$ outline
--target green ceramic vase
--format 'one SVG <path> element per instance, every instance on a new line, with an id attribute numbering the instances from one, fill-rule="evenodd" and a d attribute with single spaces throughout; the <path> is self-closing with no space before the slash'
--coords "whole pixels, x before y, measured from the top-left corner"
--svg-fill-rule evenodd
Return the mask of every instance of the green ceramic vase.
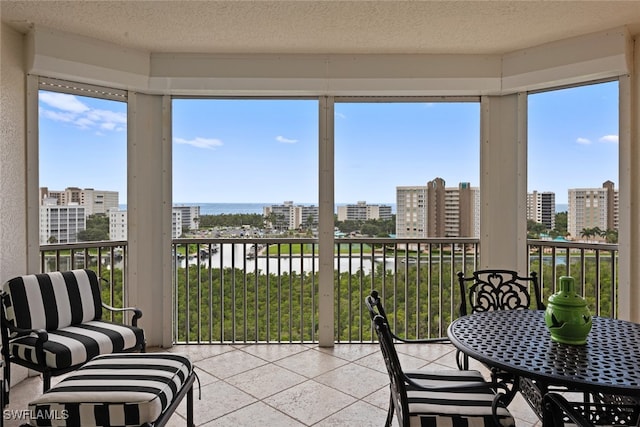
<path id="1" fill-rule="evenodd" d="M 574 278 L 569 276 L 562 276 L 560 279 L 560 291 L 552 295 L 548 299 L 548 303 L 544 317 L 546 325 L 550 332 L 552 340 L 561 343 L 575 345 L 581 345 L 586 343 L 587 338 L 592 326 L 592 318 L 585 299 L 576 292 Z"/>

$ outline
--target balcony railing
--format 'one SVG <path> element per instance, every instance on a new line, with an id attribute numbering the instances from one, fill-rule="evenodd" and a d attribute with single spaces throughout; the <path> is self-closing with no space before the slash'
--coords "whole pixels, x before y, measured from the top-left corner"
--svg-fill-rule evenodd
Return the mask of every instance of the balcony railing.
<path id="1" fill-rule="evenodd" d="M 174 239 L 172 244 L 174 296 L 173 313 L 173 335 L 175 343 L 288 343 L 317 342 L 319 288 L 318 240 L 309 238 L 218 238 L 214 239 Z M 396 333 L 415 338 L 441 337 L 458 312 L 459 296 L 456 273 L 460 271 L 471 272 L 478 266 L 479 244 L 478 239 L 424 239 L 347 238 L 335 240 L 334 263 L 334 321 L 336 342 L 371 342 L 373 337 L 364 299 L 373 288 L 379 291 Z M 618 245 L 529 240 L 529 271 L 536 271 L 540 275 L 544 298 L 555 292 L 559 277 L 566 274 L 576 277 L 579 289 L 596 315 L 617 317 L 616 302 Z M 126 242 L 95 242 L 66 245 L 42 245 L 41 250 L 41 271 L 66 270 L 72 268 L 92 268 L 108 279 L 112 286 L 103 290 L 105 300 L 116 306 L 121 304 L 126 286 Z"/>
<path id="2" fill-rule="evenodd" d="M 42 245 L 40 249 L 40 272 L 63 271 L 82 268 L 92 269 L 101 277 L 106 279 L 102 284 L 102 300 L 115 307 L 122 307 L 127 288 L 125 284 L 126 273 L 127 241 L 100 241 L 96 242 L 86 242 L 67 244 L 52 244 Z M 110 320 L 118 319 L 121 315 L 112 313 Z"/>

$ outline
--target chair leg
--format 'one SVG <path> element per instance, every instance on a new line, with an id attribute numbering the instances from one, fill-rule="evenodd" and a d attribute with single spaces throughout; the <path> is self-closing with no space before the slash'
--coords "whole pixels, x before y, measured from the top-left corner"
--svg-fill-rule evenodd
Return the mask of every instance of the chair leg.
<path id="1" fill-rule="evenodd" d="M 10 392 L 11 376 L 10 362 L 7 358 L 7 360 L 4 364 L 4 372 L 3 381 L 2 385 L 4 394 L 3 397 L 3 405 L 4 405 L 2 409 L 4 409 L 4 406 L 8 405 L 9 401 Z"/>
<path id="2" fill-rule="evenodd" d="M 43 373 L 43 393 L 49 390 L 51 386 L 51 373 L 47 371 L 46 371 L 44 372 Z"/>
<path id="3" fill-rule="evenodd" d="M 391 393 L 389 402 L 389 406 L 385 427 L 389 427 L 392 425 L 394 412 L 394 405 L 393 396 Z"/>

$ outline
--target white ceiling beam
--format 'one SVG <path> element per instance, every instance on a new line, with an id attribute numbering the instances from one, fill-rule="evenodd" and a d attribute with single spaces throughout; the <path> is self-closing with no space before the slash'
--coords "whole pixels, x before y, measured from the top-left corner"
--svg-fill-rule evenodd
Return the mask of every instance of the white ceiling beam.
<path id="1" fill-rule="evenodd" d="M 504 55 L 503 62 L 502 93 L 506 94 L 511 93 L 543 89 L 556 86 L 570 85 L 586 81 L 611 78 L 628 74 L 631 69 L 631 64 L 633 40 L 626 28 L 622 27 L 616 29 L 558 41 L 522 50 Z"/>
<path id="2" fill-rule="evenodd" d="M 347 96 L 463 96 L 498 95 L 546 88 L 623 75 L 629 72 L 631 38 L 625 28 L 621 28 L 541 45 L 502 56 L 492 55 L 416 55 L 412 54 L 346 55 L 189 54 L 185 53 L 164 54 L 137 51 L 94 39 L 44 28 L 35 28 L 28 37 L 27 61 L 29 73 L 44 76 L 153 94 L 204 96 L 239 96 L 246 95 L 285 96 L 317 96 L 324 95 Z"/>

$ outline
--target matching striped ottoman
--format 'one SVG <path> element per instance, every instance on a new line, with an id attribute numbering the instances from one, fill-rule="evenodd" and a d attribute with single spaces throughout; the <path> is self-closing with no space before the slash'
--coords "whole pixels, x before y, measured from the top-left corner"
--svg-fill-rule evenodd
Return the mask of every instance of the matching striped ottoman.
<path id="1" fill-rule="evenodd" d="M 187 426 L 193 426 L 193 385 L 195 378 L 192 364 L 187 356 L 171 353 L 126 353 L 98 356 L 48 390 L 41 397 L 29 403 L 30 422 L 32 426 L 97 427 L 164 426 L 183 398 L 187 394 Z"/>

